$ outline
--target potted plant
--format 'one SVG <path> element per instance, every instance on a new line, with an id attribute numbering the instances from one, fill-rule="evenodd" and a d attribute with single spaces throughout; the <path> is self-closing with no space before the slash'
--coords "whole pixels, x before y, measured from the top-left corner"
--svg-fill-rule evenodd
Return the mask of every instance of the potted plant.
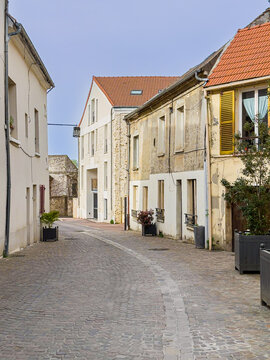
<path id="1" fill-rule="evenodd" d="M 58 220 L 59 218 L 59 212 L 54 210 L 48 213 L 43 213 L 40 219 L 43 224 L 45 225 L 43 228 L 43 237 L 42 241 L 57 241 L 58 239 L 58 227 L 53 227 L 54 222 Z"/>
<path id="2" fill-rule="evenodd" d="M 244 128 L 251 136 L 241 139 L 239 135 L 235 135 L 236 143 L 236 148 L 243 164 L 240 176 L 232 183 L 223 178 L 221 181 L 225 188 L 225 192 L 224 197 L 228 202 L 236 204 L 241 209 L 247 225 L 246 231 L 242 232 L 235 231 L 235 266 L 241 274 L 245 271 L 260 271 L 260 244 L 264 243 L 267 248 L 270 248 L 270 236 L 269 232 L 270 226 L 270 215 L 269 211 L 270 199 L 270 135 L 268 127 L 262 122 L 258 121 L 258 134 L 256 137 L 251 127 L 255 128 L 255 124 L 248 123 Z"/>
<path id="3" fill-rule="evenodd" d="M 156 230 L 156 225 L 157 224 L 153 223 L 153 217 L 154 211 L 152 210 L 148 210 L 144 211 L 139 211 L 138 215 L 137 216 L 137 220 L 142 226 L 142 236 L 150 235 L 155 236 L 156 236 L 157 231 Z"/>
<path id="4" fill-rule="evenodd" d="M 264 245 L 261 246 L 260 257 L 260 273 L 261 293 L 261 304 L 264 305 L 270 306 L 270 275 L 269 277 L 270 271 L 270 250 L 265 249 Z"/>

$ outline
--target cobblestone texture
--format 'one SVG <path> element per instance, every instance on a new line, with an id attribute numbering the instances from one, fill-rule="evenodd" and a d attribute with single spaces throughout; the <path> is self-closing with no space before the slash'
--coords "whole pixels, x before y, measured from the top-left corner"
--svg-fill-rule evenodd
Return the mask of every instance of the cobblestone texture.
<path id="1" fill-rule="evenodd" d="M 164 359 L 179 359 L 270 359 L 270 309 L 260 306 L 259 289 L 259 275 L 240 275 L 234 269 L 234 257 L 228 252 L 210 252 L 195 249 L 194 246 L 163 238 L 151 237 L 143 238 L 135 232 L 122 232 L 119 226 L 100 226 L 87 221 L 66 219 L 61 223 L 62 237 L 57 243 L 42 243 L 26 249 L 17 255 L 0 261 L 0 359 L 94 359 Z M 166 353 L 167 340 L 177 338 L 180 354 Z M 155 248 L 167 248 L 167 251 L 148 251 Z M 171 316 L 177 309 L 183 313 Z M 176 331 L 168 332 L 170 327 Z"/>

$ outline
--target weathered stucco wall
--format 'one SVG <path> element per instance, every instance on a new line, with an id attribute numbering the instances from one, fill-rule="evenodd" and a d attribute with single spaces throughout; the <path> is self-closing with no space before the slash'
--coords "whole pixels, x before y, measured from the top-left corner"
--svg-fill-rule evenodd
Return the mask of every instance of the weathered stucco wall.
<path id="1" fill-rule="evenodd" d="M 15 140 L 11 140 L 10 144 L 11 162 L 11 217 L 10 240 L 10 252 L 15 251 L 27 245 L 39 240 L 39 209 L 40 200 L 39 185 L 45 185 L 45 210 L 49 212 L 49 183 L 48 160 L 47 121 L 47 89 L 42 86 L 38 77 L 33 71 L 34 67 L 26 61 L 16 46 L 13 37 L 9 43 L 9 77 L 16 85 L 17 136 Z M 39 154 L 35 149 L 35 109 L 37 109 L 39 114 Z M 28 138 L 25 132 L 25 114 L 27 114 L 28 120 Z"/>
<path id="2" fill-rule="evenodd" d="M 167 102 L 154 111 L 130 122 L 131 144 L 130 181 L 130 209 L 141 210 L 143 206 L 143 187 L 148 186 L 148 208 L 154 209 L 158 207 L 158 180 L 164 180 L 164 197 L 165 223 L 157 222 L 158 231 L 162 231 L 163 234 L 176 238 L 181 238 L 188 241 L 193 241 L 194 235 L 193 228 L 185 224 L 185 213 L 188 213 L 188 180 L 196 180 L 197 186 L 196 198 L 197 206 L 197 221 L 199 225 L 206 225 L 206 195 L 204 164 L 204 141 L 206 114 L 206 103 L 203 99 L 204 93 L 201 85 L 192 88 Z M 184 116 L 184 151 L 176 151 L 175 144 L 175 126 L 177 119 L 177 112 L 183 105 L 185 109 Z M 160 155 L 158 128 L 159 118 L 165 117 L 164 153 Z M 133 168 L 133 140 L 139 134 L 139 166 L 137 170 Z M 133 186 L 138 186 L 138 195 L 137 204 L 133 204 Z M 131 215 L 131 228 L 137 230 L 141 227 Z"/>

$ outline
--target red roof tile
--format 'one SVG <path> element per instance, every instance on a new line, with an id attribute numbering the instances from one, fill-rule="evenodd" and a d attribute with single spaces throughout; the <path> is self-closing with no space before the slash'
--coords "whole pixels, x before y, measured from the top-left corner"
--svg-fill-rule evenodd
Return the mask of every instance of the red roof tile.
<path id="1" fill-rule="evenodd" d="M 270 23 L 265 23 L 265 24 L 239 30 L 221 57 L 219 62 L 209 77 L 209 80 L 206 87 L 224 84 L 244 80 L 262 77 L 270 75 Z"/>
<path id="2" fill-rule="evenodd" d="M 169 77 L 163 76 L 145 76 L 123 77 L 97 77 L 93 76 L 92 84 L 94 81 L 100 88 L 114 107 L 138 107 L 142 105 L 151 98 L 157 94 L 158 94 L 159 90 L 163 90 L 175 82 L 180 79 L 180 77 L 174 76 Z M 142 90 L 142 95 L 131 95 L 131 90 Z M 83 118 L 86 108 L 91 91 L 92 85 L 91 86 L 90 90 L 84 111 L 82 117 Z M 80 122 L 81 125 L 82 118 Z"/>

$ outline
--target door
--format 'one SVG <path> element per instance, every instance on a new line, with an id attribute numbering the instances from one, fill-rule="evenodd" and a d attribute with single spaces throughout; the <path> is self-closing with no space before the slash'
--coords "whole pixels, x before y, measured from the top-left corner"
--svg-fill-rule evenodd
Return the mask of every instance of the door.
<path id="1" fill-rule="evenodd" d="M 27 233 L 27 245 L 30 245 L 30 189 L 28 186 L 26 189 L 26 219 Z"/>
<path id="2" fill-rule="evenodd" d="M 98 193 L 94 192 L 93 195 L 93 214 L 94 219 L 98 219 Z"/>
<path id="3" fill-rule="evenodd" d="M 178 239 L 182 239 L 182 185 L 181 180 L 177 180 L 176 185 L 176 235 Z"/>
<path id="4" fill-rule="evenodd" d="M 36 242 L 37 242 L 37 186 L 35 185 L 33 185 L 33 241 Z"/>

